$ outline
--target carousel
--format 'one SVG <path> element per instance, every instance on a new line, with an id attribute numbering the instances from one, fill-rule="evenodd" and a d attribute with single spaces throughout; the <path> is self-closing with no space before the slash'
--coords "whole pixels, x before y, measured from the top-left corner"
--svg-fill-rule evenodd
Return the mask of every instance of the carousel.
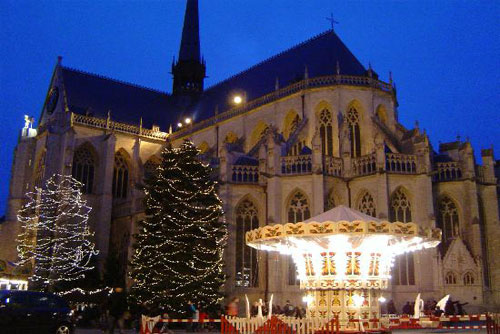
<path id="1" fill-rule="evenodd" d="M 246 242 L 248 246 L 265 251 L 272 251 L 291 256 L 296 266 L 301 289 L 305 292 L 304 299 L 307 303 L 307 317 L 329 319 L 338 318 L 342 329 L 349 329 L 353 324 L 352 319 L 364 321 L 371 326 L 368 319 L 380 319 L 380 304 L 383 300 L 382 291 L 387 289 L 395 257 L 406 252 L 412 252 L 437 246 L 441 239 L 441 230 L 434 228 L 424 228 L 415 223 L 407 223 L 383 221 L 343 206 L 339 206 L 302 222 L 270 225 L 246 232 Z"/>

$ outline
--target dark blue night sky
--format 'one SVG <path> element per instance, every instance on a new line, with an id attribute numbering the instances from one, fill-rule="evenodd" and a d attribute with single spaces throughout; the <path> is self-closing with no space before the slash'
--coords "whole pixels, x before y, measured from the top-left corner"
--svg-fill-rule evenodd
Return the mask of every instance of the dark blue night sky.
<path id="1" fill-rule="evenodd" d="M 436 150 L 440 141 L 454 141 L 459 134 L 463 139 L 469 136 L 478 157 L 479 149 L 495 145 L 499 157 L 500 119 L 500 1 L 376 1 L 264 0 L 200 0 L 200 23 L 202 52 L 207 63 L 208 86 L 328 29 L 330 23 L 325 19 L 332 12 L 339 23 L 335 29 L 342 40 L 365 66 L 370 62 L 383 81 L 388 79 L 388 72 L 392 71 L 398 90 L 400 122 L 412 128 L 416 119 L 429 134 Z M 178 54 L 185 1 L 40 1 L 0 0 L 0 121 L 2 126 L 0 152 L 0 216 L 5 210 L 13 152 L 25 113 L 39 118 L 53 68 L 59 55 L 63 56 L 63 65 L 162 90 L 171 91 L 172 81 L 169 71 L 173 56 Z"/>

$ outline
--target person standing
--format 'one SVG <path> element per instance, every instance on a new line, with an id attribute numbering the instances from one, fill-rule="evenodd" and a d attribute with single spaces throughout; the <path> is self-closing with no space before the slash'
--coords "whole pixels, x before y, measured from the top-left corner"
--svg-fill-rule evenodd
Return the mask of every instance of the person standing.
<path id="1" fill-rule="evenodd" d="M 193 321 L 196 315 L 196 307 L 193 303 L 192 301 L 188 301 L 188 304 L 186 309 L 187 317 L 190 321 L 187 322 L 186 329 L 188 331 L 194 331 L 194 326 Z"/>
<path id="2" fill-rule="evenodd" d="M 109 333 L 113 334 L 116 326 L 119 330 L 119 334 L 124 334 L 124 315 L 127 308 L 127 302 L 125 293 L 122 287 L 115 287 L 114 291 L 109 298 L 108 304 L 109 318 Z"/>

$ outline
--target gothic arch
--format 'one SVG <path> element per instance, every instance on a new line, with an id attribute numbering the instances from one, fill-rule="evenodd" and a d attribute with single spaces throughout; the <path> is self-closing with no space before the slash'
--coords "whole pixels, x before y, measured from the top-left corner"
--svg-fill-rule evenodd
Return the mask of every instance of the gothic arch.
<path id="1" fill-rule="evenodd" d="M 387 125 L 388 119 L 387 108 L 382 104 L 381 104 L 377 106 L 376 111 L 376 116 L 383 124 Z"/>
<path id="2" fill-rule="evenodd" d="M 245 238 L 245 233 L 260 226 L 260 217 L 259 208 L 256 201 L 249 195 L 245 195 L 238 203 L 235 207 L 234 214 L 233 213 L 236 231 L 235 246 L 235 285 L 239 287 L 258 287 L 258 254 L 257 250 L 246 245 Z"/>
<path id="3" fill-rule="evenodd" d="M 389 210 L 389 216 L 391 221 L 394 222 L 398 221 L 400 222 L 407 223 L 412 222 L 412 199 L 408 190 L 402 186 L 398 186 L 393 192 L 390 197 Z"/>
<path id="4" fill-rule="evenodd" d="M 124 199 L 128 197 L 129 186 L 131 183 L 131 160 L 129 155 L 122 147 L 119 150 L 115 152 L 114 160 L 114 164 L 112 186 L 112 193 L 114 198 Z"/>
<path id="5" fill-rule="evenodd" d="M 361 156 L 362 152 L 362 135 L 361 131 L 363 126 L 361 126 L 364 113 L 364 109 L 359 101 L 353 99 L 347 106 L 346 111 L 345 109 L 344 119 L 348 127 L 349 131 L 351 147 L 351 157 L 357 157 Z"/>
<path id="6" fill-rule="evenodd" d="M 333 154 L 333 147 L 334 143 L 333 136 L 333 114 L 332 107 L 326 101 L 322 101 L 317 104 L 315 108 L 316 122 L 317 127 L 319 130 L 322 150 L 322 154 L 332 156 Z"/>
<path id="7" fill-rule="evenodd" d="M 371 193 L 367 190 L 360 190 L 358 197 L 357 195 L 356 206 L 356 210 L 357 210 L 373 217 L 376 217 L 377 214 L 376 205 L 374 198 Z"/>
<path id="8" fill-rule="evenodd" d="M 295 110 L 291 109 L 286 115 L 283 121 L 283 136 L 285 140 L 288 140 L 290 135 L 294 132 L 301 120 L 300 116 L 298 114 Z"/>
<path id="9" fill-rule="evenodd" d="M 476 275 L 471 271 L 467 271 L 463 276 L 463 285 L 474 285 L 476 280 Z"/>
<path id="10" fill-rule="evenodd" d="M 442 193 L 438 198 L 436 206 L 436 219 L 437 227 L 441 228 L 443 234 L 442 238 L 443 242 L 442 244 L 446 246 L 451 240 L 459 236 L 461 236 L 462 218 L 461 210 L 457 200 L 453 197 L 447 193 Z"/>
<path id="11" fill-rule="evenodd" d="M 249 149 L 253 148 L 259 141 L 261 138 L 265 136 L 269 128 L 268 124 L 267 124 L 263 121 L 259 121 L 255 127 L 253 129 L 251 133 L 250 140 L 250 144 Z"/>
<path id="12" fill-rule="evenodd" d="M 446 272 L 445 277 L 445 284 L 448 285 L 456 285 L 458 282 L 458 275 L 454 272 L 450 270 L 451 271 Z"/>
<path id="13" fill-rule="evenodd" d="M 335 190 L 333 186 L 328 193 L 325 199 L 324 207 L 324 211 L 327 211 L 339 205 L 341 205 L 342 201 L 342 199 L 340 195 Z"/>
<path id="14" fill-rule="evenodd" d="M 33 186 L 41 188 L 43 185 L 43 180 L 45 175 L 45 171 L 46 163 L 45 165 L 46 153 L 46 148 L 42 149 L 35 161 L 36 161 L 35 164 L 33 172 Z"/>
<path id="15" fill-rule="evenodd" d="M 95 184 L 96 171 L 98 167 L 98 156 L 95 149 L 91 143 L 86 142 L 81 145 L 74 151 L 72 165 L 72 176 L 83 184 L 82 191 L 84 193 L 89 194 L 93 193 L 94 184 Z"/>
<path id="16" fill-rule="evenodd" d="M 295 189 L 291 191 L 285 202 L 285 218 L 287 223 L 297 223 L 310 218 L 311 216 L 311 202 L 309 198 L 304 191 L 296 187 Z"/>

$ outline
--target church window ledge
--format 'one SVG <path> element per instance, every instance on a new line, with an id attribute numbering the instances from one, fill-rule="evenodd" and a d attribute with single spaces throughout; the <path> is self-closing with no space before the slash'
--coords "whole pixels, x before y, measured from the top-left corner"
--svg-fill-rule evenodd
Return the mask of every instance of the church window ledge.
<path id="1" fill-rule="evenodd" d="M 254 184 L 258 183 L 259 179 L 259 167 L 251 165 L 233 165 L 231 168 L 231 183 L 247 183 Z"/>
<path id="2" fill-rule="evenodd" d="M 282 175 L 298 175 L 311 174 L 312 170 L 312 155 L 299 155 L 297 156 L 287 156 L 281 157 L 281 171 Z"/>
<path id="3" fill-rule="evenodd" d="M 459 180 L 463 178 L 461 169 L 458 162 L 453 161 L 451 162 L 440 162 L 436 163 L 433 177 L 433 181 L 438 182 Z"/>
<path id="4" fill-rule="evenodd" d="M 354 175 L 355 176 L 361 176 L 368 175 L 376 173 L 376 156 L 374 152 L 370 154 L 354 158 L 352 162 L 352 167 Z"/>
<path id="5" fill-rule="evenodd" d="M 386 171 L 391 173 L 406 174 L 417 174 L 417 155 L 412 155 L 396 153 L 386 153 Z"/>

